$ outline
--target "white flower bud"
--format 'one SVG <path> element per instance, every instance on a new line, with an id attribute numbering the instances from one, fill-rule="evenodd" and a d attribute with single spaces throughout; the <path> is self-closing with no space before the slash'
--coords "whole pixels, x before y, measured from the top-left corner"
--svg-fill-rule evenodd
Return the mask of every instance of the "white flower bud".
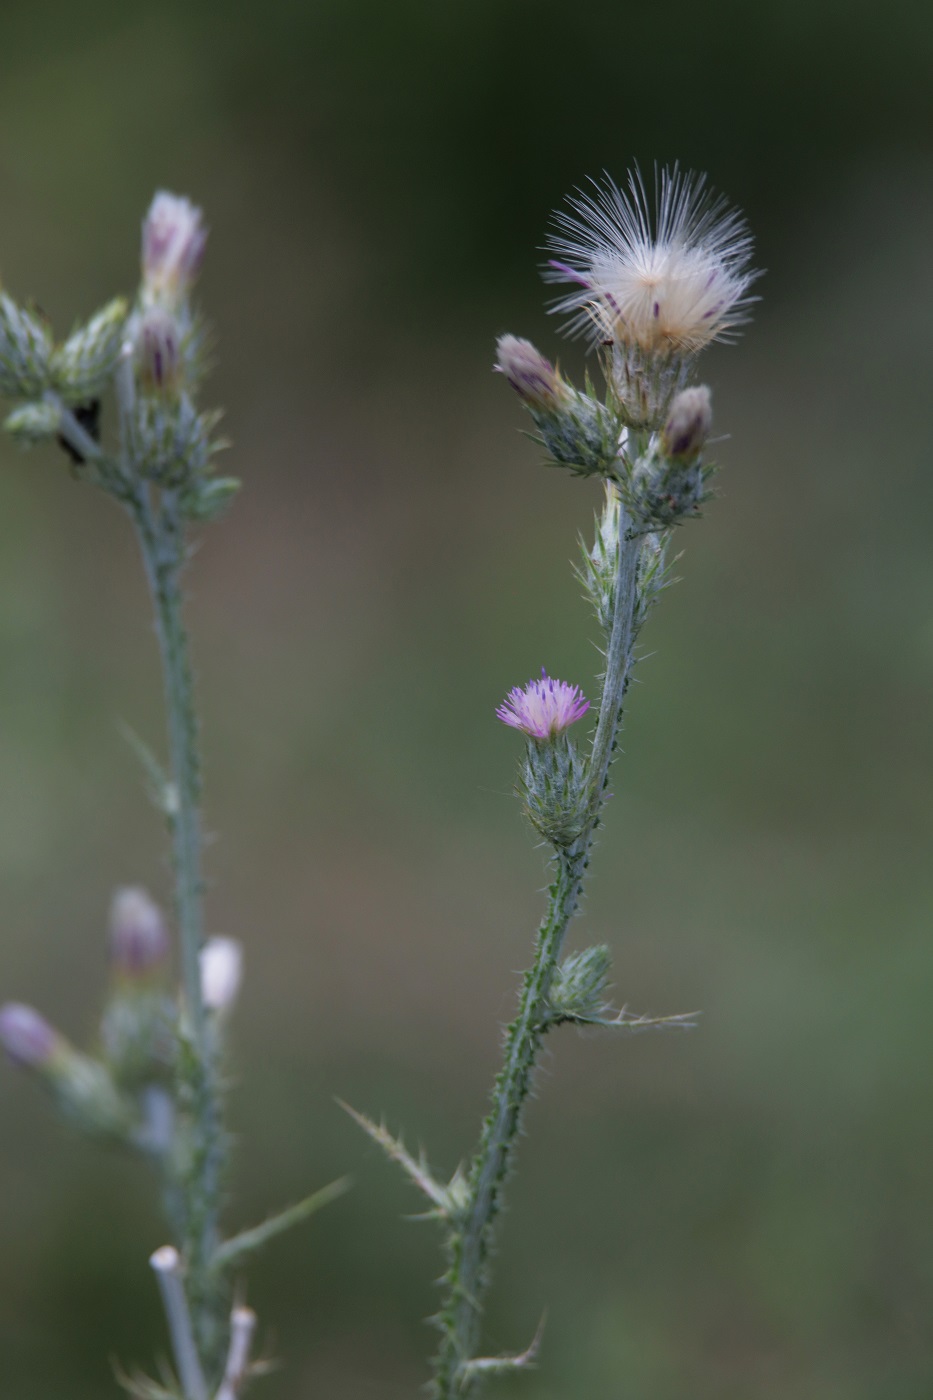
<path id="1" fill-rule="evenodd" d="M 237 941 L 226 937 L 216 936 L 207 941 L 200 953 L 201 989 L 204 1006 L 208 1011 L 221 1012 L 231 1009 L 237 997 L 242 979 L 242 947 Z"/>
<path id="2" fill-rule="evenodd" d="M 198 271 L 206 243 L 207 232 L 203 225 L 201 211 L 186 198 L 160 190 L 155 196 L 143 224 L 142 249 L 142 272 L 145 289 L 151 297 L 183 298 L 187 293 Z"/>
<path id="3" fill-rule="evenodd" d="M 137 887 L 123 887 L 115 892 L 110 911 L 110 947 L 112 962 L 116 971 L 128 980 L 144 978 L 167 961 L 170 948 L 168 932 L 162 912 L 144 889 Z"/>

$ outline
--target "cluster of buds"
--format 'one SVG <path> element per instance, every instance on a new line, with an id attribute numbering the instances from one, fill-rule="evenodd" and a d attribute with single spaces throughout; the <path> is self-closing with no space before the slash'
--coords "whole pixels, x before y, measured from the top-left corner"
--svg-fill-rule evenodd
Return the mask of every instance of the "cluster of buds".
<path id="1" fill-rule="evenodd" d="M 198 412 L 191 395 L 204 368 L 206 333 L 191 304 L 191 293 L 204 253 L 207 235 L 201 211 L 187 199 L 164 191 L 157 193 L 142 224 L 141 285 L 132 309 L 122 297 L 111 301 L 58 345 L 46 317 L 34 307 L 21 307 L 0 289 L 0 393 L 19 401 L 5 419 L 4 428 L 23 448 L 57 439 L 74 464 L 123 502 L 131 501 L 140 477 L 178 494 L 180 514 L 190 520 L 205 521 L 219 515 L 239 486 L 235 480 L 213 476 L 213 456 L 224 445 L 214 435 L 219 414 Z M 121 452 L 112 456 L 102 442 L 100 427 L 101 395 L 112 381 L 120 407 Z"/>
<path id="2" fill-rule="evenodd" d="M 111 906 L 109 925 L 110 986 L 100 1022 L 99 1054 L 80 1052 L 34 1008 L 11 1002 L 0 1008 L 0 1044 L 14 1064 L 34 1073 L 69 1120 L 90 1135 L 112 1138 L 147 1153 L 165 1154 L 172 1149 L 175 1117 L 173 1099 L 181 1021 L 179 1004 L 170 991 L 170 941 L 164 914 L 144 889 L 129 886 L 116 891 Z M 241 946 L 231 938 L 215 937 L 207 940 L 201 955 L 201 990 L 204 1007 L 219 1035 L 236 999 L 242 976 Z"/>
<path id="3" fill-rule="evenodd" d="M 114 299 L 57 346 L 50 326 L 43 314 L 33 307 L 21 307 L 5 292 L 0 292 L 0 394 L 23 401 L 6 417 L 4 427 L 21 446 L 31 446 L 58 436 L 63 405 L 72 408 L 76 415 L 95 422 L 102 390 L 116 371 L 129 307 L 123 298 Z"/>
<path id="4" fill-rule="evenodd" d="M 713 470 L 701 460 L 712 422 L 709 389 L 687 386 L 696 355 L 713 341 L 731 339 L 745 319 L 755 273 L 750 270 L 751 238 L 741 216 L 707 191 L 704 179 L 675 170 L 661 172 L 656 207 L 652 212 L 640 174 L 631 174 L 626 191 L 609 182 L 569 199 L 570 211 L 558 214 L 544 279 L 572 285 L 551 309 L 569 315 L 568 329 L 601 349 L 608 386 L 604 404 L 593 395 L 589 380 L 582 394 L 529 342 L 507 334 L 498 341 L 496 368 L 509 380 L 533 418 L 540 439 L 553 461 L 579 474 L 598 475 L 616 483 L 640 530 L 664 530 L 699 511 Z"/>
<path id="5" fill-rule="evenodd" d="M 578 687 L 550 678 L 543 669 L 541 678 L 532 680 L 523 688 L 515 687 L 495 713 L 502 722 L 523 732 L 527 739 L 525 761 L 521 772 L 520 792 L 526 814 L 536 830 L 556 847 L 569 847 L 582 833 L 589 815 L 589 790 L 585 763 L 566 731 L 588 711 L 590 705 Z"/>

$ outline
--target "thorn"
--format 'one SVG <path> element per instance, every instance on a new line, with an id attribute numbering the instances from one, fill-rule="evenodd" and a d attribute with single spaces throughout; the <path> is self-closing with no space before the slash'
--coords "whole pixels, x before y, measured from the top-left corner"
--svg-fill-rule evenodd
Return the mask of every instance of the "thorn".
<path id="1" fill-rule="evenodd" d="M 534 1366 L 541 1345 L 547 1314 L 545 1309 L 529 1347 L 522 1353 L 509 1356 L 475 1358 L 464 1363 L 460 1369 L 460 1383 L 461 1389 L 465 1388 L 469 1380 L 480 1374 L 497 1374 L 525 1369 Z"/>
<path id="2" fill-rule="evenodd" d="M 416 1161 L 407 1150 L 400 1138 L 396 1139 L 389 1133 L 384 1124 L 378 1125 L 337 1097 L 336 1101 L 385 1152 L 390 1159 L 398 1163 L 413 1182 L 434 1204 L 440 1217 L 444 1219 L 449 1218 L 451 1204 L 448 1191 L 435 1180 L 431 1174 L 423 1153 L 420 1161 Z"/>

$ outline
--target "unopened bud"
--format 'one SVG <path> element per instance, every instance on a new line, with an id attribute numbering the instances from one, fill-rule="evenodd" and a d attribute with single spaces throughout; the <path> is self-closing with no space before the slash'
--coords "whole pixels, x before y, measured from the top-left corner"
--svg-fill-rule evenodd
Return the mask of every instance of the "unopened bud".
<path id="1" fill-rule="evenodd" d="M 200 954 L 201 988 L 203 1004 L 208 1011 L 222 1012 L 232 1008 L 238 994 L 242 978 L 242 947 L 236 940 L 226 937 L 216 936 L 207 941 Z"/>
<path id="2" fill-rule="evenodd" d="M 110 947 L 112 963 L 116 971 L 129 981 L 144 978 L 167 961 L 170 948 L 168 932 L 162 912 L 144 889 L 137 887 L 125 887 L 115 891 L 110 914 Z"/>
<path id="3" fill-rule="evenodd" d="M 3 424 L 4 428 L 21 447 L 29 447 L 54 437 L 59 433 L 61 416 L 60 406 L 44 401 L 23 404 L 8 414 Z"/>
<path id="4" fill-rule="evenodd" d="M 9 1003 L 0 1008 L 0 1043 L 12 1061 L 25 1068 L 41 1070 L 49 1066 L 63 1044 L 62 1039 L 52 1026 L 33 1008 L 25 1004 Z"/>
<path id="5" fill-rule="evenodd" d="M 550 362 L 527 340 L 507 334 L 500 337 L 497 343 L 497 363 L 494 369 L 504 375 L 528 407 L 539 412 L 556 412 L 568 398 L 568 386 Z"/>
<path id="6" fill-rule="evenodd" d="M 34 1009 L 26 1005 L 11 1003 L 0 1009 L 0 1042 L 13 1062 L 36 1072 L 64 1116 L 81 1129 L 93 1136 L 125 1140 L 134 1127 L 134 1111 L 132 1103 L 120 1094 L 107 1068 L 99 1061 L 79 1053 Z"/>
<path id="7" fill-rule="evenodd" d="M 556 1022 L 563 1020 L 583 1021 L 602 1015 L 606 1009 L 606 993 L 610 962 L 609 950 L 604 946 L 596 946 L 568 955 L 555 971 L 548 998 L 551 1021 Z"/>
<path id="8" fill-rule="evenodd" d="M 207 232 L 203 225 L 201 211 L 186 198 L 160 190 L 155 196 L 143 224 L 142 241 L 142 273 L 146 291 L 152 296 L 184 297 L 198 272 L 206 243 Z"/>
<path id="9" fill-rule="evenodd" d="M 142 315 L 137 334 L 137 358 L 140 381 L 146 389 L 161 391 L 170 391 L 178 385 L 180 361 L 179 328 L 173 315 L 161 305 L 153 305 Z"/>
<path id="10" fill-rule="evenodd" d="M 665 455 L 670 459 L 689 461 L 699 455 L 709 435 L 712 425 L 711 393 L 707 386 L 697 386 L 683 390 L 674 398 L 662 436 L 662 444 Z"/>
<path id="11" fill-rule="evenodd" d="M 83 327 L 79 327 L 53 354 L 51 364 L 54 385 L 69 403 L 78 403 L 99 396 L 116 369 L 127 313 L 127 304 L 123 298 L 117 298 L 101 309 Z"/>

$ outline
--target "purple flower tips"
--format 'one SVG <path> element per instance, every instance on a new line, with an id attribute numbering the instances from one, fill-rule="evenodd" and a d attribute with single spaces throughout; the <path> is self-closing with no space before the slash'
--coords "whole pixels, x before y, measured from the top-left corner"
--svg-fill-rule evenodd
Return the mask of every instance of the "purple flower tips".
<path id="1" fill-rule="evenodd" d="M 579 687 L 548 677 L 543 667 L 540 680 L 530 680 L 524 689 L 515 687 L 496 711 L 497 717 L 504 723 L 538 740 L 552 740 L 583 716 L 589 708 L 589 704 Z"/>

